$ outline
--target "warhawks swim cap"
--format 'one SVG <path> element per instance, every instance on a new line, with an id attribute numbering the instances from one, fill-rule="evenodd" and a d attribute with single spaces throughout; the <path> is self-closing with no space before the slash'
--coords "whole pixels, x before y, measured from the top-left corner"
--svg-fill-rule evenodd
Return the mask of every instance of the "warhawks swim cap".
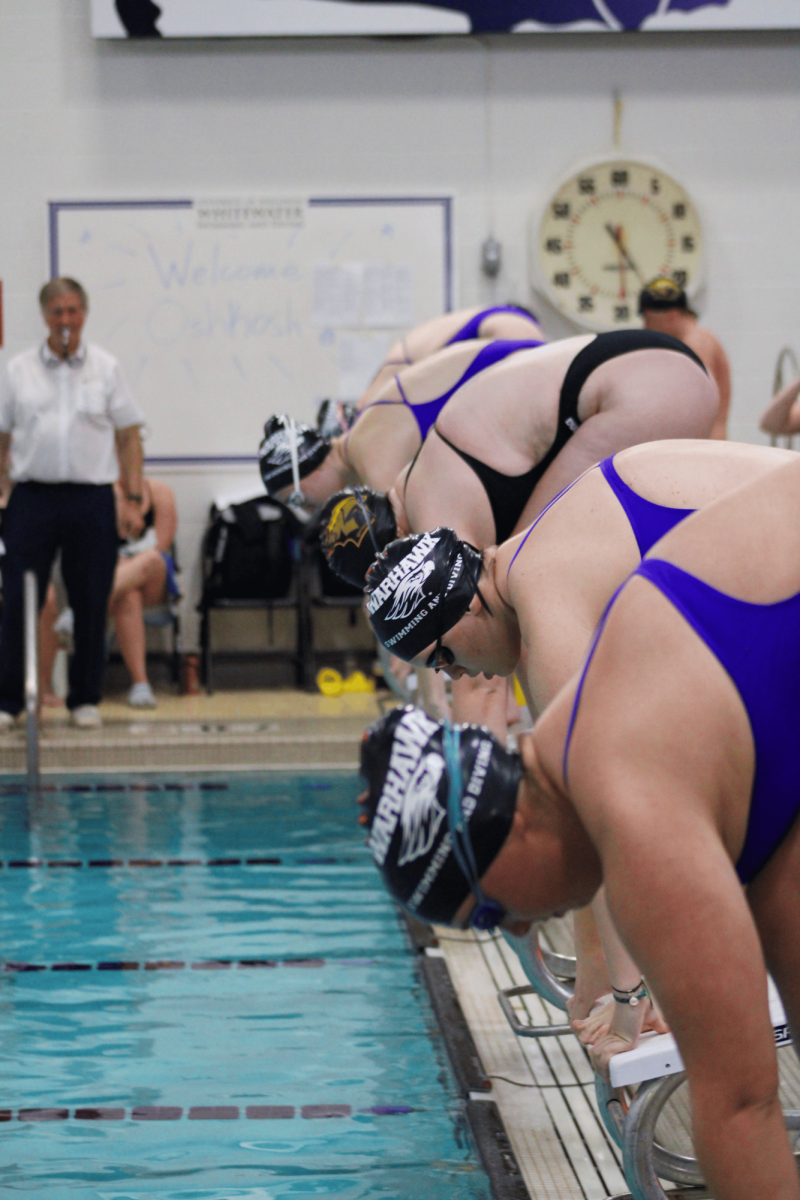
<path id="1" fill-rule="evenodd" d="M 259 464 L 262 478 L 268 494 L 273 496 L 286 487 L 294 484 L 295 490 L 299 492 L 299 481 L 313 471 L 323 462 L 330 450 L 330 442 L 309 426 L 295 422 L 294 419 L 284 414 L 271 417 L 264 427 L 264 437 L 259 449 Z"/>
<path id="2" fill-rule="evenodd" d="M 391 712 L 367 731 L 361 744 L 361 773 L 369 789 L 363 803 L 370 832 L 367 844 L 391 894 L 412 913 L 427 921 L 449 924 L 472 888 L 454 854 L 448 818 L 448 775 L 444 746 L 444 726 L 417 708 L 409 706 Z M 502 848 L 512 826 L 522 769 L 520 757 L 503 749 L 488 730 L 471 724 L 457 727 L 460 736 L 458 754 L 463 782 L 461 808 L 473 850 L 478 879 L 486 872 Z"/>
<path id="3" fill-rule="evenodd" d="M 366 606 L 373 630 L 383 646 L 402 659 L 410 661 L 426 647 L 434 643 L 462 618 L 477 591 L 482 559 L 481 553 L 468 543 L 459 540 L 452 529 L 441 527 L 434 530 L 393 541 L 378 557 L 369 569 L 365 591 L 369 594 Z"/>
<path id="4" fill-rule="evenodd" d="M 317 413 L 317 431 L 322 437 L 330 440 L 347 432 L 354 422 L 357 407 L 351 402 L 339 402 L 328 399 L 323 399 L 320 404 Z"/>
<path id="5" fill-rule="evenodd" d="M 648 283 L 640 292 L 638 313 L 643 314 L 646 310 L 663 311 L 674 309 L 689 310 L 688 302 L 685 290 L 673 278 L 666 276 L 659 276 Z"/>
<path id="6" fill-rule="evenodd" d="M 392 506 L 387 496 L 364 485 L 338 492 L 327 501 L 320 513 L 321 547 L 331 569 L 352 585 L 363 588 L 368 570 L 378 553 L 397 537 L 396 520 Z"/>

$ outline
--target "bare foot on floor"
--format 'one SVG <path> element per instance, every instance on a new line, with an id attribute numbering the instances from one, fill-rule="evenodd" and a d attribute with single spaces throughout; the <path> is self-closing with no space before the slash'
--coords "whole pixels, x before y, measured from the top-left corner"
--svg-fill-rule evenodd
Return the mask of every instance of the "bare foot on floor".
<path id="1" fill-rule="evenodd" d="M 45 692 L 41 698 L 41 704 L 43 707 L 54 708 L 63 707 L 65 701 L 53 692 Z"/>

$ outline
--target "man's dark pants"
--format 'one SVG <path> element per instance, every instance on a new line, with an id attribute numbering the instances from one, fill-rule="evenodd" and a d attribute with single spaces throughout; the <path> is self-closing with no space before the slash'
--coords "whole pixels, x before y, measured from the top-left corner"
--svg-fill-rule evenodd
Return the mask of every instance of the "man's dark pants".
<path id="1" fill-rule="evenodd" d="M 112 485 L 23 482 L 14 486 L 4 517 L 2 535 L 6 552 L 0 563 L 2 574 L 2 620 L 0 624 L 0 709 L 14 715 L 22 711 L 24 695 L 23 572 L 33 570 L 37 576 L 39 604 L 43 605 L 55 556 L 61 550 L 61 572 L 74 615 L 74 650 L 69 669 L 68 709 L 99 704 L 105 659 L 105 633 L 108 602 L 112 587 L 118 548 Z"/>

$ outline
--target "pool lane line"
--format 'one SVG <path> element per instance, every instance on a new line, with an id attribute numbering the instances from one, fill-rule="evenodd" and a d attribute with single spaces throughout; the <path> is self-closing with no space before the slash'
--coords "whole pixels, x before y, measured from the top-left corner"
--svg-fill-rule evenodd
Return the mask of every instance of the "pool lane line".
<path id="1" fill-rule="evenodd" d="M 166 858 L 162 859 L 138 857 L 128 859 L 116 858 L 82 860 L 74 859 L 45 859 L 31 858 L 0 861 L 0 868 L 17 869 L 67 869 L 98 868 L 104 869 L 125 868 L 181 868 L 197 866 L 209 867 L 282 866 L 290 868 L 311 865 L 351 865 L 360 860 L 321 856 L 314 856 L 286 859 L 279 856 L 222 857 L 203 859 Z"/>
<path id="2" fill-rule="evenodd" d="M 71 1110 L 65 1107 L 40 1108 L 0 1109 L 0 1124 L 13 1121 L 41 1123 L 70 1120 L 107 1121 L 135 1120 L 142 1121 L 171 1121 L 184 1119 L 193 1120 L 240 1120 L 242 1115 L 240 1107 L 235 1105 L 205 1105 L 189 1107 L 160 1105 L 156 1106 L 135 1106 L 128 1110 L 122 1107 L 94 1106 L 82 1106 Z M 296 1119 L 298 1108 L 293 1105 L 249 1105 L 244 1108 L 244 1120 L 279 1120 Z M 299 1107 L 299 1118 L 309 1120 L 347 1118 L 353 1115 L 353 1107 L 346 1104 L 312 1104 Z M 355 1110 L 359 1113 L 380 1116 L 400 1116 L 427 1110 L 401 1104 L 372 1106 Z"/>
<path id="3" fill-rule="evenodd" d="M 188 783 L 150 783 L 138 782 L 127 784 L 93 784 L 81 783 L 57 785 L 53 784 L 41 784 L 37 786 L 38 793 L 70 793 L 77 794 L 135 792 L 184 792 L 194 790 L 207 791 L 229 791 L 229 784 L 223 782 L 201 781 Z M 27 797 L 27 789 L 19 785 L 0 785 L 0 797 L 14 796 Z"/>
<path id="4" fill-rule="evenodd" d="M 484 1068 L 462 1008 L 434 929 L 427 924 L 401 912 L 411 944 L 417 954 L 417 963 L 429 996 L 461 1097 L 465 1105 L 467 1121 L 483 1167 L 489 1179 L 494 1200 L 532 1200 L 499 1110 L 491 1095 L 492 1082 Z"/>
<path id="5" fill-rule="evenodd" d="M 75 962 L 61 962 L 48 965 L 23 962 L 0 962 L 0 974 L 52 972 L 131 971 L 184 970 L 224 970 L 233 968 L 246 969 L 301 968 L 305 969 L 336 965 L 352 967 L 374 965 L 377 960 L 369 958 L 327 959 L 310 957 L 306 958 L 283 959 L 203 960 L 193 962 L 182 960 L 114 960 L 102 961 L 95 964 Z"/>

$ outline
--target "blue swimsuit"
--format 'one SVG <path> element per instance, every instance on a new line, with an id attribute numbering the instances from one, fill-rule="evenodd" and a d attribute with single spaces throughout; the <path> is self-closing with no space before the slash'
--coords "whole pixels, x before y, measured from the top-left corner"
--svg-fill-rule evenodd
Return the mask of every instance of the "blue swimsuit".
<path id="1" fill-rule="evenodd" d="M 480 325 L 492 315 L 500 313 L 509 313 L 530 321 L 533 324 L 537 324 L 535 317 L 523 309 L 512 305 L 499 305 L 482 310 L 473 316 L 445 345 L 451 345 L 461 342 L 480 338 Z"/>
<path id="2" fill-rule="evenodd" d="M 641 497 L 622 480 L 615 468 L 612 456 L 599 462 L 599 468 L 627 516 L 642 558 L 656 542 L 695 510 L 662 506 Z M 583 475 L 571 483 L 553 498 L 537 517 L 528 530 L 516 551 L 508 568 L 507 576 L 529 536 L 548 511 L 582 479 Z"/>
<path id="3" fill-rule="evenodd" d="M 389 400 L 377 400 L 365 406 L 357 416 L 374 406 L 404 404 L 410 411 L 418 424 L 421 440 L 424 441 L 430 429 L 435 423 L 439 414 L 453 394 L 469 380 L 489 367 L 520 351 L 535 348 L 545 344 L 539 340 L 522 341 L 496 339 L 483 346 L 455 384 L 443 394 L 426 402 L 417 404 L 410 404 L 397 375 L 395 381 L 402 397 L 401 401 Z"/>
<path id="4" fill-rule="evenodd" d="M 651 582 L 675 607 L 718 660 L 737 689 L 748 716 L 755 749 L 755 770 L 745 843 L 735 869 L 743 885 L 753 879 L 770 858 L 789 831 L 800 808 L 800 760 L 795 741 L 800 720 L 800 593 L 774 604 L 752 604 L 723 593 L 672 564 L 657 558 L 643 561 L 630 578 L 640 575 Z M 566 782 L 568 754 L 586 675 L 607 619 L 624 583 L 611 599 L 595 633 L 581 676 L 573 705 L 564 751 L 563 768 Z"/>

